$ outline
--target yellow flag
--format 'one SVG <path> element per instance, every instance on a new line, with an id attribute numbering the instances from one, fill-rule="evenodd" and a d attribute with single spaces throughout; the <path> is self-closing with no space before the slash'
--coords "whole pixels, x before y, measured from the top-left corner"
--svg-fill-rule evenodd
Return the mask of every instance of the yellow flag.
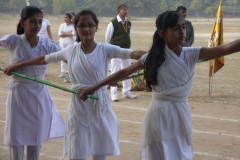
<path id="1" fill-rule="evenodd" d="M 215 22 L 213 27 L 211 35 L 209 40 L 208 47 L 213 47 L 224 44 L 223 43 L 223 28 L 222 11 L 222 0 L 220 2 L 216 16 Z M 210 65 L 209 76 L 210 78 L 212 75 L 212 71 L 214 67 L 214 73 L 215 73 L 224 66 L 224 57 L 221 57 L 210 61 Z"/>

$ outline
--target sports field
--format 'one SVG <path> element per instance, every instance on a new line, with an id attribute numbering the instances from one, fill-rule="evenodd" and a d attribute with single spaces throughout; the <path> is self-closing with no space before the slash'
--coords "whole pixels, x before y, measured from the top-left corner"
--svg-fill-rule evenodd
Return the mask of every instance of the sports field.
<path id="1" fill-rule="evenodd" d="M 240 160 L 240 68 L 240 53 L 225 56 L 225 66 L 214 75 L 213 96 L 209 98 L 209 80 L 208 76 L 209 68 L 209 62 L 204 62 L 196 64 L 196 69 L 195 80 L 193 86 L 193 90 L 189 97 L 189 101 L 191 109 L 193 122 L 193 139 L 195 160 Z M 147 109 L 148 105 L 151 100 L 151 92 L 135 91 L 132 92 L 138 95 L 138 99 L 133 100 L 129 99 L 122 99 L 120 89 L 119 92 L 119 102 L 112 102 L 113 108 L 119 120 L 120 130 L 120 147 L 121 155 L 116 157 L 109 156 L 109 160 L 138 160 L 141 146 L 141 137 L 142 121 Z M 132 32 L 131 36 L 132 42 L 132 49 L 148 50 L 151 44 L 152 36 L 155 30 L 155 19 L 145 18 L 132 20 Z M 0 140 L 0 160 L 8 160 L 8 146 L 3 143 L 5 120 L 5 104 L 7 96 L 7 92 L 6 85 L 10 78 L 0 72 Z M 195 30 L 195 42 L 193 46 L 206 46 L 213 26 L 214 19 L 198 19 L 190 18 Z M 57 160 L 62 158 L 63 143 L 63 139 L 59 138 L 43 143 L 40 158 L 42 160 Z M 51 87 L 48 87 L 59 112 L 64 120 L 71 94 Z M 240 27 L 240 19 L 228 19 L 224 18 L 224 42 L 227 43 L 240 37 L 239 29 Z M 16 26 L 19 19 L 18 15 L 14 18 L 10 15 L 6 15 L 0 14 L 1 18 L 0 37 L 6 34 L 16 33 Z M 57 78 L 60 72 L 60 63 L 57 63 L 48 65 L 46 80 L 69 88 L 71 87 L 71 83 L 64 83 L 62 79 Z M 99 17 L 100 22 L 96 36 L 98 42 L 104 42 L 104 36 L 107 25 L 111 18 Z M 46 16 L 49 20 L 51 24 L 51 29 L 54 41 L 58 42 L 57 32 L 59 27 L 63 20 L 60 15 L 59 19 L 55 17 Z M 0 47 L 0 66 L 4 67 L 8 65 L 9 53 L 4 49 Z"/>

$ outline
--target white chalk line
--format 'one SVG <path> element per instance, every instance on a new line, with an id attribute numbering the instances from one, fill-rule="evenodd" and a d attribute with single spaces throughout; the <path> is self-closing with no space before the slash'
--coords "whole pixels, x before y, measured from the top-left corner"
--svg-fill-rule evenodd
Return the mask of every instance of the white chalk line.
<path id="1" fill-rule="evenodd" d="M 240 160 L 240 159 L 236 158 L 228 157 L 224 157 L 218 154 L 213 154 L 206 152 L 194 152 L 194 155 L 206 156 L 218 158 L 223 158 L 227 160 Z M 125 143 L 135 145 L 139 145 L 140 147 L 141 143 L 137 142 L 122 140 L 118 141 L 121 143 Z M 40 152 L 40 157 L 42 156 L 56 159 L 60 159 L 63 157 L 48 156 L 50 155 L 42 154 Z M 0 149 L 7 150 L 9 150 L 9 148 L 0 146 Z"/>
<path id="2" fill-rule="evenodd" d="M 229 157 L 224 157 L 220 155 L 216 154 L 212 154 L 205 152 L 194 152 L 194 154 L 199 155 L 215 157 L 219 158 L 223 158 L 231 160 L 240 160 L 240 159 L 233 158 Z M 215 132 L 205 132 L 197 130 L 193 130 L 193 132 L 205 134 L 219 135 L 240 138 L 240 136 L 236 135 L 227 134 Z M 218 118 L 206 116 L 196 115 L 192 115 L 193 117 L 197 117 L 202 118 L 211 119 L 223 121 L 239 122 L 240 120 L 234 119 L 228 119 Z M 114 107 L 120 107 L 132 109 L 136 110 L 145 111 L 148 109 L 144 108 L 139 108 L 130 106 L 116 105 L 111 105 Z M 133 141 L 120 140 L 120 143 L 127 143 L 132 144 L 139 145 L 142 143 L 132 142 Z M 137 122 L 126 120 L 119 119 L 119 121 L 125 122 L 128 123 L 138 124 L 142 124 L 142 122 Z M 70 101 L 70 99 L 66 99 L 53 97 L 53 99 L 68 101 Z M 50 157 L 58 159 L 62 158 L 60 157 L 55 157 L 44 155 L 42 156 L 45 156 Z M 57 110 L 60 112 L 65 112 L 66 114 L 66 111 L 62 110 Z M 0 122 L 5 123 L 5 121 L 1 121 L 0 119 Z M 4 147 L 0 147 L 1 148 L 3 148 Z M 5 148 L 5 149 L 9 149 L 7 148 Z"/>
<path id="3" fill-rule="evenodd" d="M 195 155 L 208 156 L 214 157 L 217 158 L 223 158 L 227 160 L 240 160 L 239 158 L 225 157 L 222 156 L 218 154 L 211 154 L 207 152 L 194 152 Z"/>
<path id="4" fill-rule="evenodd" d="M 196 117 L 210 119 L 222 121 L 238 122 L 240 122 L 240 120 L 236 119 L 232 119 L 218 118 L 208 116 L 196 115 L 193 114 L 192 117 Z M 145 111 L 148 109 L 143 108 L 139 108 L 130 106 L 116 105 L 111 105 L 117 107 L 121 107 L 131 109 L 140 110 Z M 57 110 L 60 112 L 65 112 L 67 111 L 61 110 Z"/>
<path id="5" fill-rule="evenodd" d="M 240 122 L 240 120 L 236 119 L 230 119 L 218 118 L 206 116 L 198 115 L 192 115 L 192 117 L 197 117 L 202 118 L 211 119 L 223 121 L 237 122 Z"/>
<path id="6" fill-rule="evenodd" d="M 192 131 L 196 133 L 209 134 L 214 135 L 227 136 L 231 137 L 240 138 L 240 136 L 238 135 L 227 134 L 218 132 L 207 132 L 198 130 L 194 130 Z"/>
<path id="7" fill-rule="evenodd" d="M 40 158 L 42 156 L 50 158 L 61 159 L 63 157 L 48 156 L 50 155 L 41 154 L 40 152 Z M 4 147 L 0 146 L 0 149 L 6 150 L 10 150 L 9 149 L 8 147 Z M 24 153 L 26 154 L 25 150 Z"/>
<path id="8" fill-rule="evenodd" d="M 240 120 L 236 119 L 231 119 L 217 118 L 208 116 L 196 115 L 192 115 L 192 117 L 196 117 L 210 119 L 218 120 L 223 121 L 239 122 L 240 122 Z M 116 107 L 121 107 L 131 109 L 142 111 L 146 111 L 148 109 L 144 108 L 139 108 L 131 106 L 118 105 L 114 104 L 111 106 Z M 61 98 L 53 97 L 52 97 L 53 99 L 66 101 L 70 101 L 70 99 Z M 1 104 L 7 104 L 5 103 L 0 103 Z M 1 90 L 0 92 L 2 92 Z M 60 109 L 59 111 L 61 111 Z M 64 112 L 63 110 L 62 112 Z"/>

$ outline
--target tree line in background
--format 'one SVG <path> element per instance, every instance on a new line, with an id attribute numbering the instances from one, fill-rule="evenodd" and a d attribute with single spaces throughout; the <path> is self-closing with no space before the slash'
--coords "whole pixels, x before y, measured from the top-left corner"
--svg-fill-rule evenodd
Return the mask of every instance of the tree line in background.
<path id="1" fill-rule="evenodd" d="M 47 14 L 59 15 L 69 11 L 73 11 L 77 12 L 83 9 L 89 8 L 93 10 L 98 16 L 116 16 L 117 12 L 117 8 L 118 4 L 122 3 L 126 3 L 129 8 L 129 12 L 132 18 L 135 17 L 153 17 L 166 10 L 176 10 L 177 7 L 181 5 L 185 6 L 188 10 L 188 16 L 205 17 L 210 17 L 215 16 L 220 0 L 127 0 L 123 1 L 115 0 L 28 0 L 31 5 L 34 5 L 39 7 L 43 7 Z M 19 13 L 26 4 L 26 0 L 0 0 L 0 12 L 9 13 L 14 15 Z M 223 6 L 230 6 L 235 7 L 240 6 L 240 0 L 223 0 Z M 235 15 L 234 11 L 228 14 Z"/>

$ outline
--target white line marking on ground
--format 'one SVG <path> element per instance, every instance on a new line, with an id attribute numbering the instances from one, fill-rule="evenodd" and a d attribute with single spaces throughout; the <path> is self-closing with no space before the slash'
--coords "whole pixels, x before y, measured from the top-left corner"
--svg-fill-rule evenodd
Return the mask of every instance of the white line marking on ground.
<path id="1" fill-rule="evenodd" d="M 193 130 L 193 132 L 205 134 L 219 135 L 222 136 L 228 136 L 238 138 L 240 138 L 240 136 L 238 135 L 234 135 L 228 134 L 217 132 L 206 132 L 197 130 Z"/>
<path id="2" fill-rule="evenodd" d="M 119 140 L 120 143 L 128 143 L 138 145 L 142 144 L 141 143 L 137 142 L 135 142 L 124 140 Z"/>
<path id="3" fill-rule="evenodd" d="M 51 158 L 57 159 L 61 159 L 63 157 L 56 157 L 43 154 L 40 153 L 40 156 Z"/>
<path id="4" fill-rule="evenodd" d="M 218 154 L 212 154 L 205 152 L 194 152 L 195 155 L 206 156 L 218 158 L 222 158 L 228 160 L 240 160 L 240 159 L 236 158 L 228 157 L 224 157 Z M 137 145 L 141 145 L 141 143 L 137 142 L 122 140 L 118 141 L 121 143 L 125 143 Z M 63 157 L 57 157 L 41 154 L 39 155 L 42 156 L 48 157 L 51 158 L 60 159 Z M 0 146 L 0 149 L 7 150 L 9 150 L 9 148 Z"/>
<path id="5" fill-rule="evenodd" d="M 240 120 L 236 119 L 232 119 L 218 118 L 208 116 L 196 115 L 192 115 L 192 117 L 195 117 L 204 118 L 217 120 L 224 121 L 239 122 L 240 122 Z M 111 105 L 114 107 L 120 107 L 132 109 L 141 111 L 145 111 L 148 109 L 144 108 L 139 108 L 130 106 L 116 105 Z M 70 101 L 70 99 L 66 99 L 60 98 L 52 97 L 53 99 L 65 101 Z M 59 110 L 59 112 L 65 112 L 67 111 Z M 1 104 L 7 104 L 5 103 L 0 103 Z M 0 92 L 2 92 L 1 90 Z"/>
<path id="6" fill-rule="evenodd" d="M 50 155 L 41 154 L 40 152 L 40 156 L 42 156 L 50 158 L 61 159 L 63 157 L 48 156 Z M 4 147 L 0 146 L 0 149 L 6 150 L 10 150 L 9 149 L 8 147 Z M 25 150 L 24 153 L 26 154 Z"/>
<path id="7" fill-rule="evenodd" d="M 115 106 L 116 107 L 120 107 L 132 109 L 145 111 L 148 109 L 144 108 L 139 108 L 130 106 L 116 105 L 111 105 L 114 107 Z"/>
<path id="8" fill-rule="evenodd" d="M 4 121 L 0 120 L 1 123 L 5 123 L 7 121 Z"/>
<path id="9" fill-rule="evenodd" d="M 238 138 L 240 138 L 240 136 L 236 135 L 227 134 L 223 133 L 215 132 L 206 132 L 197 130 L 193 130 L 193 132 L 205 134 L 210 134 L 217 135 L 228 136 Z M 119 121 L 129 123 L 138 124 L 142 125 L 142 122 L 132 121 L 120 119 L 118 119 Z M 65 112 L 67 111 L 59 110 L 59 112 Z"/>
<path id="10" fill-rule="evenodd" d="M 0 148 L 5 150 L 9 150 L 9 148 L 0 146 Z"/>
<path id="11" fill-rule="evenodd" d="M 217 118 L 206 116 L 196 115 L 192 115 L 192 117 L 197 117 L 204 118 L 217 120 L 224 121 L 238 122 L 240 121 L 240 120 L 234 119 L 227 119 L 221 118 Z"/>
<path id="12" fill-rule="evenodd" d="M 228 160 L 240 160 L 240 159 L 236 158 L 228 157 L 224 157 L 220 155 L 216 154 L 212 154 L 205 152 L 194 152 L 195 155 L 208 156 L 214 157 L 217 158 L 222 158 Z"/>
<path id="13" fill-rule="evenodd" d="M 192 115 L 192 117 L 196 117 L 210 119 L 218 120 L 223 121 L 240 122 L 238 121 L 240 120 L 234 119 L 228 119 L 218 118 L 206 116 L 196 115 Z M 67 112 L 63 110 L 59 110 L 57 111 L 62 112 L 66 113 Z M 143 124 L 140 122 L 135 122 L 133 123 L 138 123 Z M 137 108 L 134 107 L 130 107 L 135 109 Z M 121 120 L 124 121 L 128 121 L 126 120 Z"/>
<path id="14" fill-rule="evenodd" d="M 231 119 L 217 118 L 208 116 L 196 115 L 192 115 L 193 117 L 197 117 L 211 119 L 223 121 L 239 122 L 240 122 L 240 120 L 236 119 Z M 126 108 L 140 110 L 145 111 L 148 109 L 143 108 L 139 108 L 130 106 L 116 105 L 111 105 L 117 107 L 121 107 Z"/>
<path id="15" fill-rule="evenodd" d="M 138 124 L 142 124 L 142 122 L 137 122 L 126 120 L 118 119 L 119 121 L 131 123 Z"/>

